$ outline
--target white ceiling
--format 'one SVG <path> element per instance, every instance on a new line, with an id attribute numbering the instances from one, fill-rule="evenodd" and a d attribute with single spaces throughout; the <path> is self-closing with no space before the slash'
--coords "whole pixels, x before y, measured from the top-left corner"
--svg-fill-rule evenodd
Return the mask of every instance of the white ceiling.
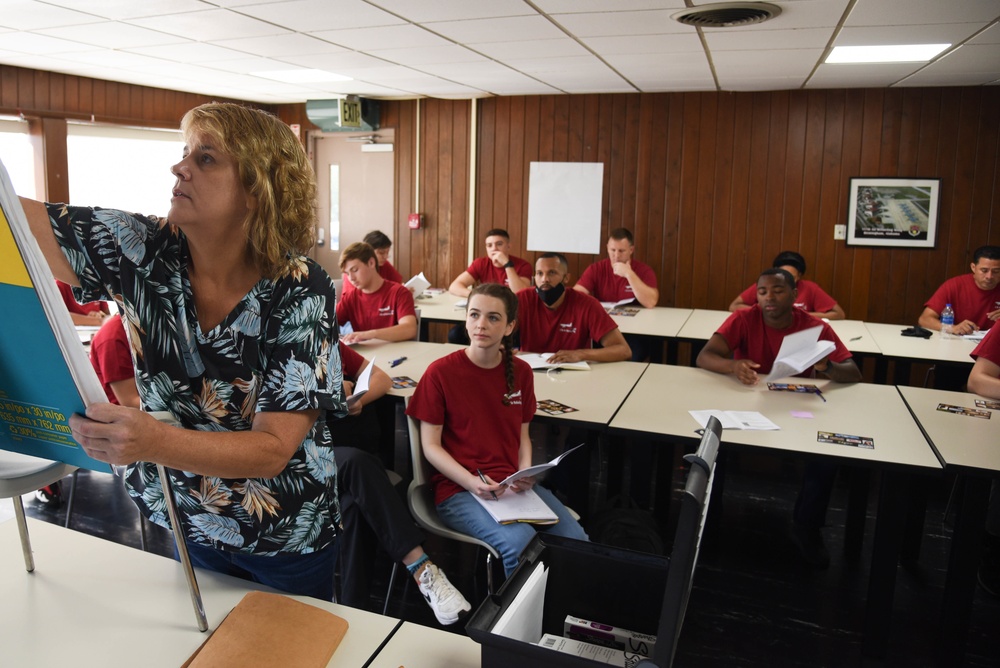
<path id="1" fill-rule="evenodd" d="M 699 30 L 673 21 L 670 16 L 695 3 L 673 0 L 0 0 L 0 63 L 36 69 L 266 103 L 296 102 L 354 94 L 376 98 L 470 98 L 494 95 L 725 90 L 730 91 L 849 87 L 992 85 L 1000 84 L 1000 0 L 773 0 L 783 12 L 771 21 L 743 28 Z M 823 64 L 826 51 L 835 45 L 950 43 L 955 45 L 929 64 Z M 350 77 L 350 81 L 303 83 L 265 78 L 260 72 L 315 69 Z"/>

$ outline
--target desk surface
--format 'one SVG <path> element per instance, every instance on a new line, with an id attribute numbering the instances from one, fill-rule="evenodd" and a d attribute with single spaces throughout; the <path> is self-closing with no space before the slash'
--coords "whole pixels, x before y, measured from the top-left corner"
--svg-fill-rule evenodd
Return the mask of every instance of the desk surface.
<path id="1" fill-rule="evenodd" d="M 553 400 L 578 410 L 570 413 L 555 415 L 536 410 L 536 419 L 551 419 L 579 423 L 585 426 L 606 426 L 649 365 L 645 363 L 623 361 L 610 363 L 590 363 L 590 371 L 566 370 L 557 373 L 553 371 L 534 371 L 535 393 L 537 401 Z"/>
<path id="2" fill-rule="evenodd" d="M 415 307 L 420 308 L 420 316 L 422 320 L 445 322 L 463 322 L 465 318 L 465 298 L 461 298 L 446 292 L 440 293 L 424 293 L 415 298 Z M 460 301 L 464 302 L 461 307 L 455 305 Z"/>
<path id="3" fill-rule="evenodd" d="M 4 666 L 74 665 L 103 666 L 121 665 L 129 658 L 145 666 L 180 666 L 208 636 L 197 628 L 187 587 L 179 562 L 40 521 L 28 520 L 36 567 L 34 574 L 25 572 L 15 521 L 0 523 L 0 641 Z M 293 597 L 329 610 L 348 621 L 350 628 L 329 665 L 357 667 L 365 664 L 396 625 L 397 620 L 361 610 L 304 597 Z M 198 569 L 197 574 L 210 629 L 215 629 L 248 591 L 259 588 L 252 583 Z"/>
<path id="4" fill-rule="evenodd" d="M 931 338 L 903 337 L 900 332 L 907 326 L 866 322 L 865 326 L 874 339 L 877 346 L 885 356 L 915 360 L 965 363 L 971 366 L 973 362 L 969 356 L 977 342 L 960 339 L 942 339 L 939 332 L 934 332 Z"/>
<path id="5" fill-rule="evenodd" d="M 698 424 L 687 411 L 707 409 L 757 411 L 779 426 L 779 431 L 725 430 L 722 442 L 884 464 L 940 469 L 941 465 L 915 423 L 895 387 L 867 384 L 839 384 L 826 380 L 803 381 L 822 387 L 826 403 L 814 394 L 768 391 L 765 386 L 745 387 L 733 377 L 695 368 L 660 365 L 650 365 L 611 423 L 612 429 L 696 440 Z M 816 442 L 818 430 L 874 438 L 874 450 Z M 794 417 L 792 411 L 811 413 L 811 418 Z"/>
<path id="6" fill-rule="evenodd" d="M 648 309 L 634 305 L 629 308 L 635 308 L 639 311 L 631 316 L 615 315 L 611 316 L 623 334 L 630 334 L 663 337 L 675 337 L 686 322 L 692 313 L 692 309 L 665 307 L 656 307 Z"/>
<path id="7" fill-rule="evenodd" d="M 996 472 L 1000 472 L 1000 411 L 976 407 L 975 400 L 984 398 L 970 393 L 901 386 L 899 391 L 938 452 L 948 466 Z M 987 411 L 992 417 L 985 419 L 936 410 L 939 403 Z"/>
<path id="8" fill-rule="evenodd" d="M 371 668 L 471 668 L 478 668 L 481 664 L 481 646 L 467 636 L 429 628 L 416 624 L 405 622 L 370 664 Z"/>
<path id="9" fill-rule="evenodd" d="M 406 376 L 418 382 L 429 365 L 435 360 L 463 347 L 455 344 L 414 341 L 390 342 L 379 340 L 371 340 L 352 345 L 351 348 L 369 360 L 375 357 L 377 366 L 391 377 Z M 403 397 L 412 395 L 415 388 L 391 389 L 389 395 Z M 390 367 L 390 362 L 404 356 L 406 359 L 395 367 Z"/>

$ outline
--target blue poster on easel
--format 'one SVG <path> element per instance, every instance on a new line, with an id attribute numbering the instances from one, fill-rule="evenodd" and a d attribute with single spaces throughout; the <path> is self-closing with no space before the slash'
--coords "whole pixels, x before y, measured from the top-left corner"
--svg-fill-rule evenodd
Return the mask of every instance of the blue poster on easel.
<path id="1" fill-rule="evenodd" d="M 29 229 L 24 214 L 5 169 L 0 162 L 0 303 L 4 306 L 5 316 L 0 319 L 0 448 L 98 471 L 111 472 L 111 467 L 88 456 L 72 436 L 68 422 L 70 414 L 83 413 L 86 405 L 107 400 L 37 244 Z"/>

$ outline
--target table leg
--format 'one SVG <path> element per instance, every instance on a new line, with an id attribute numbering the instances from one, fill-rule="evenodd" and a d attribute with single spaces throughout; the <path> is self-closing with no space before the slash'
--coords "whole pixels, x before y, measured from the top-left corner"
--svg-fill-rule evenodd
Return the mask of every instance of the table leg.
<path id="1" fill-rule="evenodd" d="M 944 599 L 940 624 L 939 651 L 936 665 L 943 666 L 962 665 L 972 605 L 976 587 L 977 570 L 982 548 L 982 536 L 986 517 L 990 486 L 990 479 L 971 475 L 966 477 L 958 507 L 946 579 Z"/>
<path id="2" fill-rule="evenodd" d="M 868 499 L 868 494 L 871 477 L 870 469 L 864 468 L 850 468 L 850 487 L 847 510 L 844 551 L 847 559 L 852 562 L 856 562 L 860 556 L 864 538 Z"/>
<path id="3" fill-rule="evenodd" d="M 909 475 L 895 471 L 884 471 L 881 479 L 866 608 L 862 644 L 862 654 L 867 657 L 884 658 L 887 649 L 896 576 L 903 534 L 903 521 L 909 494 Z"/>

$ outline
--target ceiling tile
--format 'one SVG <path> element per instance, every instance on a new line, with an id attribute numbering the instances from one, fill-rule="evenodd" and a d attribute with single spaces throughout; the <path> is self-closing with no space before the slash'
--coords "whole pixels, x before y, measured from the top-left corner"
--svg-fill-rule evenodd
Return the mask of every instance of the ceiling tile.
<path id="1" fill-rule="evenodd" d="M 503 42 L 495 42 L 475 45 L 475 49 L 486 56 L 503 61 L 514 58 L 553 57 L 583 55 L 589 53 L 586 49 L 573 39 L 564 37 L 556 39 L 522 40 Z"/>
<path id="2" fill-rule="evenodd" d="M 969 41 L 974 44 L 995 44 L 1000 43 L 1000 22 L 991 26 L 976 37 Z"/>
<path id="3" fill-rule="evenodd" d="M 768 51 L 778 49 L 824 48 L 834 33 L 830 28 L 802 28 L 785 30 L 761 30 L 752 32 L 742 31 L 727 32 L 723 31 L 706 31 L 705 35 L 707 44 L 712 52 L 727 50 L 745 50 L 760 49 Z"/>
<path id="4" fill-rule="evenodd" d="M 80 12 L 32 0 L 3 0 L 2 9 L 0 16 L 0 26 L 7 28 L 19 30 L 32 30 L 73 25 L 80 25 L 99 22 L 100 18 L 89 13 Z"/>
<path id="5" fill-rule="evenodd" d="M 605 55 L 632 54 L 660 54 L 701 50 L 703 45 L 695 33 L 683 34 L 677 34 L 593 37 L 582 38 L 583 43 L 598 53 Z"/>
<path id="6" fill-rule="evenodd" d="M 424 24 L 427 28 L 458 42 L 472 44 L 510 41 L 513 37 L 521 40 L 554 39 L 566 36 L 561 31 L 541 16 L 517 17 L 446 22 L 435 22 Z"/>
<path id="7" fill-rule="evenodd" d="M 311 34 L 329 42 L 348 48 L 366 52 L 383 49 L 414 47 L 435 47 L 453 44 L 450 41 L 415 25 L 406 24 L 401 25 L 341 30 L 313 31 Z"/>
<path id="8" fill-rule="evenodd" d="M 345 51 L 337 53 L 317 54 L 309 56 L 284 56 L 280 59 L 284 62 L 305 67 L 325 70 L 349 76 L 354 76 L 351 71 L 373 67 L 382 67 L 391 64 L 384 60 L 353 51 Z"/>
<path id="9" fill-rule="evenodd" d="M 518 71 L 533 75 L 537 75 L 541 73 L 566 72 L 604 74 L 609 71 L 608 66 L 596 57 L 588 54 L 583 56 L 524 60 L 510 60 L 505 63 Z"/>
<path id="10" fill-rule="evenodd" d="M 794 2 L 774 2 L 782 8 L 782 13 L 776 17 L 764 23 L 741 27 L 705 29 L 705 34 L 727 32 L 751 32 L 775 30 L 785 30 L 807 28 L 824 28 L 831 29 L 838 24 L 850 0 L 802 0 Z"/>
<path id="11" fill-rule="evenodd" d="M 804 77 L 790 77 L 769 76 L 757 78 L 746 77 L 720 82 L 722 90 L 738 92 L 747 92 L 765 90 L 791 90 L 800 88 L 804 80 Z"/>
<path id="12" fill-rule="evenodd" d="M 532 8 L 521 0 L 435 0 L 431 2 L 415 2 L 411 0 L 372 0 L 372 4 L 417 23 L 517 16 L 534 14 Z"/>
<path id="13" fill-rule="evenodd" d="M 176 36 L 136 26 L 110 21 L 105 21 L 89 25 L 82 29 L 78 26 L 68 26 L 37 30 L 38 33 L 110 49 L 120 49 L 146 45 L 158 45 L 176 43 L 181 40 Z"/>
<path id="14" fill-rule="evenodd" d="M 90 14 L 104 18 L 118 20 L 201 10 L 206 8 L 205 3 L 195 0 L 102 0 L 98 1 L 92 0 L 46 0 L 46 4 L 54 5 Z"/>
<path id="15" fill-rule="evenodd" d="M 98 50 L 93 47 L 81 43 L 29 32 L 8 32 L 3 34 L 3 46 L 5 50 L 27 54 L 48 55 L 94 50 Z"/>
<path id="16" fill-rule="evenodd" d="M 242 6 L 237 10 L 243 14 L 257 18 L 291 30 L 306 33 L 319 31 L 394 25 L 405 23 L 402 19 L 360 0 L 292 0 L 288 2 L 274 2 Z"/>
<path id="17" fill-rule="evenodd" d="M 823 49 L 794 49 L 768 52 L 754 51 L 721 51 L 713 53 L 713 61 L 722 86 L 727 86 L 732 79 L 745 75 L 758 77 L 769 75 L 780 77 L 798 76 L 803 79 L 810 73 L 823 53 Z"/>
<path id="18" fill-rule="evenodd" d="M 684 0 L 537 0 L 533 3 L 544 12 L 550 14 L 576 13 L 583 12 L 587 13 L 598 12 L 670 9 L 674 12 L 682 10 L 687 6 Z"/>
<path id="19" fill-rule="evenodd" d="M 226 40 L 216 40 L 218 46 L 268 57 L 275 57 L 295 55 L 305 55 L 342 52 L 346 49 L 315 37 L 298 33 L 287 33 L 289 34 Z"/>
<path id="20" fill-rule="evenodd" d="M 571 14 L 561 14 L 553 18 L 570 33 L 578 37 L 619 36 L 679 33 L 697 34 L 695 28 L 679 23 L 670 17 L 678 10 L 652 10 L 627 12 L 613 11 L 597 13 Z"/>
<path id="21" fill-rule="evenodd" d="M 806 84 L 806 88 L 878 87 L 888 86 L 905 77 L 916 70 L 920 65 L 912 63 L 866 64 L 824 64 L 818 67 L 814 75 Z"/>
<path id="22" fill-rule="evenodd" d="M 894 26 L 844 28 L 838 36 L 835 45 L 842 46 L 890 45 L 901 44 L 956 44 L 964 41 L 981 29 L 981 24 L 961 23 L 951 23 L 949 24 Z"/>
<path id="23" fill-rule="evenodd" d="M 225 60 L 232 60 L 246 57 L 246 53 L 207 43 L 188 41 L 176 44 L 161 46 L 137 47 L 128 49 L 128 51 L 168 61 L 191 63 L 210 63 Z"/>
<path id="24" fill-rule="evenodd" d="M 433 47 L 375 50 L 368 52 L 372 55 L 399 64 L 406 64 L 417 67 L 427 64 L 438 63 L 487 61 L 487 58 L 465 47 L 452 44 L 448 44 L 444 46 Z"/>
<path id="25" fill-rule="evenodd" d="M 225 9 L 211 9 L 209 10 L 134 19 L 129 20 L 128 23 L 199 41 L 207 41 L 282 34 L 290 31 Z"/>
<path id="26" fill-rule="evenodd" d="M 872 26 L 978 22 L 987 22 L 996 19 L 999 14 L 997 0 L 963 0 L 959 1 L 925 0 L 907 0 L 903 5 L 897 0 L 859 0 L 844 26 Z"/>

